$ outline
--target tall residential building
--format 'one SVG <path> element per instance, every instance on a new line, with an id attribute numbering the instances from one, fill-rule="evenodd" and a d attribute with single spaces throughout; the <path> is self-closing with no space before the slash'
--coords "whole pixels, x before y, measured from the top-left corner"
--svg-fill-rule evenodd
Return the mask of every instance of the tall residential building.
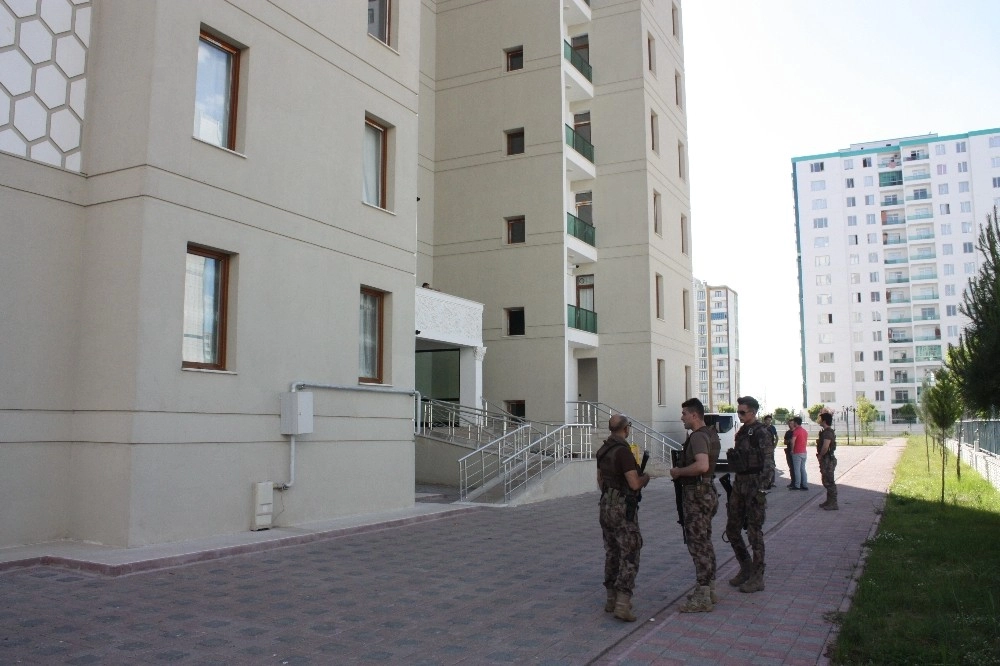
<path id="1" fill-rule="evenodd" d="M 678 404 L 692 392 L 691 268 L 682 37 L 679 2 L 643 0 L 492 0 L 488 2 L 423 1 L 424 27 L 421 59 L 418 282 L 484 304 L 484 345 L 483 394 L 490 402 L 534 420 L 561 422 L 574 419 L 573 400 L 600 401 L 674 436 L 684 432 L 677 418 Z"/>
<path id="2" fill-rule="evenodd" d="M 692 390 L 690 238 L 680 3 L 660 0 L 370 0 L 366 3 L 227 0 L 0 0 L 0 364 L 0 546 L 65 538 L 131 546 L 233 532 L 273 524 L 288 525 L 412 505 L 414 486 L 414 399 L 420 393 L 477 406 L 482 395 L 532 419 L 563 422 L 574 418 L 573 400 L 602 401 L 677 436 L 677 406 Z"/>
<path id="3" fill-rule="evenodd" d="M 851 405 L 863 394 L 882 412 L 897 419 L 902 405 L 916 402 L 924 376 L 939 367 L 949 344 L 956 344 L 967 321 L 958 310 L 967 281 L 977 273 L 982 259 L 975 246 L 980 226 L 1000 196 L 1000 129 L 989 129 L 948 136 L 926 135 L 856 144 L 836 152 L 792 158 L 799 264 L 804 406 L 821 403 L 837 408 Z"/>
<path id="4" fill-rule="evenodd" d="M 696 296 L 697 324 L 697 396 L 705 406 L 707 411 L 716 412 L 721 404 L 735 405 L 740 393 L 740 375 L 738 317 L 738 294 L 725 285 L 713 286 L 696 278 L 694 285 Z"/>

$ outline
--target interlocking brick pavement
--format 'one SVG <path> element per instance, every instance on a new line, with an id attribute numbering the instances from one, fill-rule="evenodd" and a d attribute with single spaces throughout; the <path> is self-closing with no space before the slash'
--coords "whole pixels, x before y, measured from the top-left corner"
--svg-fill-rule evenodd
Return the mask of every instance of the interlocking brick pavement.
<path id="1" fill-rule="evenodd" d="M 333 664 L 356 663 L 417 664 L 770 664 L 816 664 L 836 628 L 829 618 L 846 607 L 866 539 L 872 531 L 901 446 L 840 448 L 840 512 L 816 510 L 822 491 L 786 492 L 782 480 L 770 496 L 766 534 L 769 564 L 766 591 L 745 596 L 723 582 L 735 572 L 731 548 L 722 541 L 723 509 L 714 524 L 722 597 L 713 614 L 678 614 L 677 607 L 694 582 L 693 567 L 676 521 L 672 484 L 657 478 L 644 493 L 640 517 L 645 542 L 633 605 L 641 621 L 623 624 L 604 612 L 603 559 L 596 492 L 512 508 L 471 507 L 408 523 L 331 533 L 305 543 L 117 577 L 53 566 L 6 568 L 0 575 L 0 664 Z"/>

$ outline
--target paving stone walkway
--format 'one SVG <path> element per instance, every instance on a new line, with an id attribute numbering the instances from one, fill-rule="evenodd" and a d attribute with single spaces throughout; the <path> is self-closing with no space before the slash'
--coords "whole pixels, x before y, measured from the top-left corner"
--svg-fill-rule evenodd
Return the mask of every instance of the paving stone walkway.
<path id="1" fill-rule="evenodd" d="M 824 664 L 824 649 L 835 633 L 834 615 L 846 609 L 857 578 L 865 540 L 873 533 L 903 440 L 881 447 L 839 448 L 840 512 L 817 510 L 822 494 L 815 460 L 810 461 L 811 492 L 785 491 L 786 476 L 769 496 L 767 530 L 767 590 L 747 596 L 724 583 L 735 571 L 731 548 L 721 541 L 724 511 L 717 516 L 714 528 L 720 568 L 720 602 L 712 614 L 678 614 L 678 603 L 693 585 L 693 567 L 676 521 L 672 484 L 657 478 L 644 493 L 640 517 L 645 542 L 633 605 L 640 622 L 625 624 L 603 612 L 603 551 L 597 517 L 597 492 L 513 508 L 466 507 L 407 521 L 330 532 L 308 542 L 196 563 L 119 576 L 53 566 L 0 565 L 0 664 L 522 664 Z M 434 490 L 422 489 L 425 500 L 440 501 Z"/>

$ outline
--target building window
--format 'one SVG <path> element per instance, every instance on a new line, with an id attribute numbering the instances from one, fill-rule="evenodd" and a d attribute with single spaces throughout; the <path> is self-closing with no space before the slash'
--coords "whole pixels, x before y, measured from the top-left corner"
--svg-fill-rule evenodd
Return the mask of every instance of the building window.
<path id="1" fill-rule="evenodd" d="M 875 401 L 878 402 L 884 402 L 885 398 L 884 395 L 885 394 L 884 390 L 876 390 L 875 393 Z"/>
<path id="2" fill-rule="evenodd" d="M 875 197 L 872 193 L 871 195 L 865 195 L 864 200 L 865 205 L 874 205 L 875 203 Z"/>
<path id="3" fill-rule="evenodd" d="M 659 140 L 658 131 L 658 117 L 656 113 L 650 110 L 650 127 L 651 147 L 654 152 L 658 153 Z M 680 150 L 680 143 L 679 148 Z"/>
<path id="4" fill-rule="evenodd" d="M 366 383 L 383 383 L 383 364 L 384 312 L 385 292 L 378 291 L 373 289 L 362 287 L 360 291 L 359 344 L 359 381 Z"/>
<path id="5" fill-rule="evenodd" d="M 679 10 L 676 4 L 673 4 L 671 12 L 672 30 L 672 34 L 676 39 L 680 40 L 680 23 Z"/>
<path id="6" fill-rule="evenodd" d="M 663 277 L 659 274 L 655 274 L 655 310 L 657 319 L 663 319 L 664 307 Z"/>
<path id="7" fill-rule="evenodd" d="M 959 193 L 970 192 L 970 185 L 969 181 L 962 181 L 958 183 L 959 187 Z"/>
<path id="8" fill-rule="evenodd" d="M 876 223 L 876 215 L 874 214 L 866 214 L 866 224 L 869 225 L 875 225 Z"/>
<path id="9" fill-rule="evenodd" d="M 520 244 L 525 242 L 525 216 L 516 216 L 514 217 L 506 218 L 506 235 L 508 244 Z"/>
<path id="10" fill-rule="evenodd" d="M 957 169 L 959 173 L 963 173 L 968 172 L 968 163 L 964 161 L 963 162 L 959 162 L 957 166 Z"/>
<path id="11" fill-rule="evenodd" d="M 657 359 L 657 405 L 666 405 L 666 367 L 665 360 L 661 359 Z"/>
<path id="12" fill-rule="evenodd" d="M 684 93 L 683 78 L 681 73 L 675 70 L 675 102 L 677 107 L 681 109 L 684 107 L 683 100 Z"/>
<path id="13" fill-rule="evenodd" d="M 813 218 L 813 225 L 814 229 L 820 229 L 828 227 L 828 218 L 822 217 L 824 218 Z"/>
<path id="14" fill-rule="evenodd" d="M 202 30 L 199 41 L 194 122 L 194 136 L 203 141 L 231 150 L 236 150 L 237 110 L 240 62 L 240 48 Z"/>
<path id="15" fill-rule="evenodd" d="M 960 142 L 956 142 L 956 153 L 961 153 L 966 152 L 966 142 L 964 141 L 958 141 Z"/>
<path id="16" fill-rule="evenodd" d="M 847 216 L 847 226 L 857 226 L 857 216 L 853 215 L 849 215 L 851 216 Z"/>
<path id="17" fill-rule="evenodd" d="M 848 245 L 857 245 L 858 243 L 858 235 L 854 234 L 848 236 Z"/>
<path id="18" fill-rule="evenodd" d="M 819 354 L 819 363 L 834 363 L 834 352 L 823 352 Z"/>
<path id="19" fill-rule="evenodd" d="M 936 167 L 936 171 L 938 175 L 945 175 L 947 172 L 947 165 L 945 164 L 938 164 Z"/>
<path id="20" fill-rule="evenodd" d="M 949 192 L 949 185 L 946 183 L 942 183 L 938 185 L 938 195 L 947 195 Z"/>
<path id="21" fill-rule="evenodd" d="M 526 405 L 525 400 L 505 400 L 504 402 L 506 411 L 512 416 L 523 419 L 526 418 Z"/>
<path id="22" fill-rule="evenodd" d="M 847 197 L 846 200 L 846 206 L 849 207 L 855 207 L 856 205 L 856 198 L 854 197 Z"/>
<path id="23" fill-rule="evenodd" d="M 810 191 L 823 191 L 826 189 L 825 184 L 825 180 L 818 180 L 810 182 Z"/>
<path id="24" fill-rule="evenodd" d="M 662 211 L 661 207 L 662 203 L 660 194 L 654 190 L 653 193 L 653 212 L 652 210 L 653 218 L 653 232 L 662 236 Z"/>
<path id="25" fill-rule="evenodd" d="M 855 373 L 855 381 L 858 382 L 864 382 L 865 380 L 865 372 L 862 370 L 856 370 Z"/>
<path id="26" fill-rule="evenodd" d="M 854 188 L 854 178 L 847 178 L 845 181 L 845 188 Z"/>
<path id="27" fill-rule="evenodd" d="M 864 352 L 862 351 L 855 351 L 853 356 L 854 360 L 854 362 L 863 362 L 864 360 Z"/>
<path id="28" fill-rule="evenodd" d="M 974 252 L 974 244 L 971 242 L 964 242 L 963 245 L 963 253 L 970 253 Z"/>
<path id="29" fill-rule="evenodd" d="M 843 162 L 843 169 L 846 170 L 852 170 L 853 168 L 853 159 L 844 159 Z"/>
<path id="30" fill-rule="evenodd" d="M 506 327 L 506 334 L 509 336 L 525 336 L 525 316 L 523 307 L 509 308 L 505 309 Z"/>
<path id="31" fill-rule="evenodd" d="M 690 306 L 689 299 L 690 301 L 690 291 L 686 290 L 682 290 L 682 296 L 683 326 L 684 330 L 690 330 L 690 316 L 689 312 Z"/>
<path id="32" fill-rule="evenodd" d="M 525 146 L 524 131 L 522 127 L 505 132 L 506 140 L 506 155 L 524 154 L 525 150 Z"/>
<path id="33" fill-rule="evenodd" d="M 387 186 L 388 128 L 371 119 L 366 119 L 363 152 L 363 202 L 387 210 Z"/>
<path id="34" fill-rule="evenodd" d="M 824 171 L 824 162 L 814 162 L 810 164 L 810 172 L 816 173 Z"/>
<path id="35" fill-rule="evenodd" d="M 941 203 L 943 204 L 939 204 L 939 213 L 943 215 L 950 214 L 950 204 L 946 203 Z"/>
<path id="36" fill-rule="evenodd" d="M 825 198 L 821 199 L 813 199 L 811 203 L 811 208 L 814 210 L 821 210 L 827 208 L 827 202 Z"/>
<path id="37" fill-rule="evenodd" d="M 882 361 L 883 359 L 883 351 L 879 350 L 873 352 L 873 360 L 876 361 Z"/>
<path id="38" fill-rule="evenodd" d="M 882 341 L 883 338 L 881 330 L 877 330 L 872 332 L 873 341 L 878 342 Z"/>
<path id="39" fill-rule="evenodd" d="M 957 315 L 958 311 L 956 305 L 946 305 L 946 316 L 952 317 Z"/>
<path id="40" fill-rule="evenodd" d="M 830 266 L 830 255 L 817 255 L 814 260 L 815 266 L 819 267 L 826 266 Z"/>
<path id="41" fill-rule="evenodd" d="M 505 55 L 506 71 L 511 71 L 522 70 L 524 61 L 523 56 L 523 47 L 518 46 L 513 48 L 505 50 Z"/>
<path id="42" fill-rule="evenodd" d="M 680 221 L 681 249 L 682 253 L 686 255 L 690 255 L 689 225 L 687 217 L 685 215 L 681 215 Z"/>
<path id="43" fill-rule="evenodd" d="M 872 166 L 873 162 L 873 161 L 872 157 L 866 157 L 862 158 L 862 168 L 868 168 Z"/>
<path id="44" fill-rule="evenodd" d="M 368 0 L 368 34 L 378 39 L 387 45 L 390 45 L 391 15 L 391 0 Z"/>
<path id="45" fill-rule="evenodd" d="M 678 153 L 678 175 L 682 180 L 686 179 L 686 150 L 684 144 L 679 141 L 677 145 Z"/>
<path id="46" fill-rule="evenodd" d="M 973 230 L 973 222 L 963 222 L 961 225 L 961 231 L 964 233 L 971 233 Z"/>
<path id="47" fill-rule="evenodd" d="M 655 74 L 656 70 L 655 40 L 651 34 L 647 34 L 647 61 L 648 71 Z"/>
<path id="48" fill-rule="evenodd" d="M 227 312 L 230 255 L 193 245 L 188 245 L 186 260 L 182 357 L 182 367 L 221 370 L 226 369 Z"/>
<path id="49" fill-rule="evenodd" d="M 971 213 L 971 202 L 965 201 L 967 202 L 960 202 L 960 212 L 965 213 Z"/>
<path id="50" fill-rule="evenodd" d="M 870 294 L 870 298 L 871 302 L 880 302 L 881 298 L 881 292 L 877 291 L 872 291 Z"/>

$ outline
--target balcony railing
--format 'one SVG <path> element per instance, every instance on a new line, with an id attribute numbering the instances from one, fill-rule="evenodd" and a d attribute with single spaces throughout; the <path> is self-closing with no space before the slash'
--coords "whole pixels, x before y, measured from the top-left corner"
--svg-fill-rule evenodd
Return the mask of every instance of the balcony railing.
<path id="1" fill-rule="evenodd" d="M 584 75 L 587 80 L 592 82 L 592 67 L 589 63 L 578 51 L 574 50 L 568 42 L 564 41 L 564 56 L 580 73 Z"/>
<path id="2" fill-rule="evenodd" d="M 886 257 L 884 260 L 884 264 L 899 264 L 908 262 L 908 257 Z"/>
<path id="3" fill-rule="evenodd" d="M 932 198 L 931 193 L 926 193 L 922 194 L 916 194 L 905 197 L 906 201 L 915 201 L 928 200 Z"/>
<path id="4" fill-rule="evenodd" d="M 904 156 L 903 160 L 907 162 L 929 159 L 929 154 L 923 151 L 919 151 Z"/>
<path id="5" fill-rule="evenodd" d="M 891 304 L 905 303 L 909 303 L 910 301 L 909 297 L 905 297 L 899 296 L 901 297 L 891 297 L 887 299 L 887 302 Z"/>
<path id="6" fill-rule="evenodd" d="M 887 159 L 881 160 L 878 163 L 878 168 L 882 169 L 887 168 L 894 168 L 898 166 L 901 161 L 898 155 Z"/>
<path id="7" fill-rule="evenodd" d="M 936 292 L 929 294 L 921 294 L 913 295 L 912 298 L 914 300 L 936 300 L 940 298 L 938 293 Z"/>
<path id="8" fill-rule="evenodd" d="M 914 337 L 914 341 L 926 342 L 927 341 L 937 341 L 941 340 L 941 334 L 932 334 L 928 335 L 916 336 Z"/>
<path id="9" fill-rule="evenodd" d="M 923 212 L 906 215 L 906 220 L 910 220 L 927 219 L 933 218 L 933 211 L 926 211 L 928 212 Z"/>
<path id="10" fill-rule="evenodd" d="M 902 377 L 893 377 L 890 381 L 891 384 L 910 384 L 915 383 L 915 379 L 907 376 Z"/>
<path id="11" fill-rule="evenodd" d="M 921 363 L 936 362 L 940 362 L 943 358 L 939 355 L 918 355 L 915 360 L 916 362 Z"/>
<path id="12" fill-rule="evenodd" d="M 900 236 L 896 237 L 889 237 L 883 240 L 883 245 L 889 245 L 902 244 L 906 243 L 906 238 Z"/>
<path id="13" fill-rule="evenodd" d="M 907 277 L 887 277 L 885 281 L 888 284 L 898 284 L 909 283 L 909 278 Z"/>
<path id="14" fill-rule="evenodd" d="M 567 232 L 574 237 L 579 239 L 592 246 L 596 246 L 596 231 L 594 226 L 570 213 L 567 213 Z"/>
<path id="15" fill-rule="evenodd" d="M 880 202 L 880 206 L 886 207 L 887 206 L 897 206 L 902 205 L 898 197 L 892 197 L 884 199 Z"/>
<path id="16" fill-rule="evenodd" d="M 906 356 L 898 358 L 891 358 L 889 362 L 892 364 L 910 364 L 914 363 L 914 357 L 904 357 Z"/>
<path id="17" fill-rule="evenodd" d="M 899 404 L 915 404 L 915 400 L 910 398 L 893 398 L 890 403 L 895 405 Z"/>
<path id="18" fill-rule="evenodd" d="M 887 320 L 889 324 L 898 323 L 907 323 L 911 322 L 911 317 L 891 317 Z"/>
<path id="19" fill-rule="evenodd" d="M 932 273 L 922 273 L 914 275 L 911 275 L 911 281 L 924 280 L 937 279 L 936 271 Z"/>
<path id="20" fill-rule="evenodd" d="M 921 253 L 915 254 L 910 256 L 910 260 L 915 262 L 930 260 L 936 258 L 936 253 Z"/>
<path id="21" fill-rule="evenodd" d="M 565 125 L 565 139 L 567 144 L 591 162 L 594 163 L 594 154 L 595 150 L 593 145 L 569 125 Z"/>
<path id="22" fill-rule="evenodd" d="M 904 224 L 905 220 L 901 217 L 897 216 L 895 217 L 887 217 L 882 220 L 882 226 L 897 225 Z"/>
<path id="23" fill-rule="evenodd" d="M 940 318 L 938 314 L 934 314 L 930 315 L 926 315 L 914 316 L 913 319 L 915 321 L 938 321 Z"/>
<path id="24" fill-rule="evenodd" d="M 897 344 L 912 343 L 914 338 L 908 336 L 894 336 L 889 338 L 889 342 L 892 344 Z"/>
<path id="25" fill-rule="evenodd" d="M 569 327 L 593 333 L 597 333 L 597 313 L 592 311 L 577 307 L 567 303 L 568 325 Z"/>
<path id="26" fill-rule="evenodd" d="M 917 173 L 904 176 L 904 181 L 911 181 L 922 180 L 931 178 L 931 175 L 928 173 Z"/>
<path id="27" fill-rule="evenodd" d="M 925 231 L 908 235 L 908 241 L 917 241 L 922 240 L 933 239 L 935 236 L 933 231 Z"/>

